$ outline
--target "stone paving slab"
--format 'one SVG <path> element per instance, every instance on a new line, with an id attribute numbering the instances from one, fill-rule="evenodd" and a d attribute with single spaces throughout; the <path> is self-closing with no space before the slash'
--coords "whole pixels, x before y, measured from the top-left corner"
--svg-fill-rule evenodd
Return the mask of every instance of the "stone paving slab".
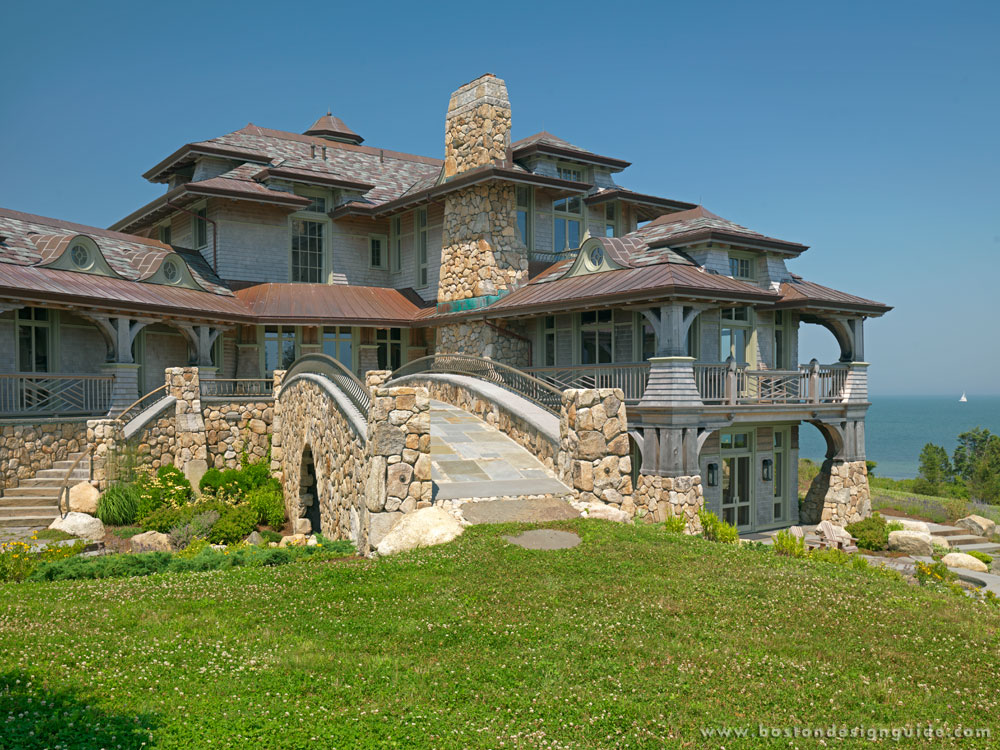
<path id="1" fill-rule="evenodd" d="M 434 497 L 437 501 L 529 495 L 556 494 L 568 494 L 569 490 L 558 480 L 548 478 L 546 479 L 533 479 L 444 482 L 438 483 L 435 478 L 435 492 Z"/>
<path id="2" fill-rule="evenodd" d="M 582 539 L 576 534 L 571 532 L 548 529 L 528 530 L 517 536 L 504 536 L 506 541 L 526 549 L 539 550 L 553 550 L 568 549 L 579 545 Z"/>
<path id="3" fill-rule="evenodd" d="M 579 517 L 579 513 L 565 500 L 558 498 L 548 499 L 517 499 L 497 500 L 467 503 L 462 506 L 463 517 L 470 523 L 477 524 L 520 522 L 526 523 L 565 520 Z"/>

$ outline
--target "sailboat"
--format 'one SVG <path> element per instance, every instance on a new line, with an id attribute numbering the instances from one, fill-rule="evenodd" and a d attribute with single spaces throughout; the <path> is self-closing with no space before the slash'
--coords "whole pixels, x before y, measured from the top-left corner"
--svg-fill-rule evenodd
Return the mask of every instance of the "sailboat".
<path id="1" fill-rule="evenodd" d="M 968 401 L 966 394 L 967 393 L 963 391 L 963 393 L 960 399 L 959 400 L 960 403 L 964 403 Z"/>

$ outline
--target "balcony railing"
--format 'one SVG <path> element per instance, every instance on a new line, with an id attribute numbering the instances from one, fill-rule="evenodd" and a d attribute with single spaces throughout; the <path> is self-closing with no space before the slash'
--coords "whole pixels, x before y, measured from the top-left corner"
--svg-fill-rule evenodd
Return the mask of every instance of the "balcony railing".
<path id="1" fill-rule="evenodd" d="M 848 371 L 847 365 L 802 365 L 796 370 L 759 370 L 737 365 L 733 363 L 694 363 L 694 374 L 696 385 L 703 402 L 708 405 L 730 404 L 743 405 L 757 404 L 836 403 L 843 400 Z M 633 404 L 638 402 L 644 394 L 649 372 L 649 362 L 606 365 L 586 365 L 566 367 L 539 367 L 525 368 L 526 372 L 560 389 L 577 388 L 621 388 L 625 395 L 626 403 Z"/>
<path id="2" fill-rule="evenodd" d="M 110 408 L 114 376 L 89 375 L 13 373 L 0 375 L 0 417 L 43 416 L 57 417 L 70 416 L 97 416 L 106 414 Z"/>
<path id="3" fill-rule="evenodd" d="M 231 398 L 240 400 L 273 399 L 273 379 L 236 379 L 214 378 L 201 378 L 200 383 L 202 396 L 212 398 Z"/>

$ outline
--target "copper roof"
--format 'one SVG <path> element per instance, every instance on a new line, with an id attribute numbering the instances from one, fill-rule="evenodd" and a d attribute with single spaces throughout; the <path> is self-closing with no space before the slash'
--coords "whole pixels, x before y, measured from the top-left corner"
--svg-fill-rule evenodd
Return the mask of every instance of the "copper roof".
<path id="1" fill-rule="evenodd" d="M 792 281 L 780 284 L 780 299 L 774 306 L 780 309 L 830 309 L 864 313 L 871 315 L 881 315 L 893 308 L 890 306 L 807 281 L 792 274 Z"/>
<path id="2" fill-rule="evenodd" d="M 341 285 L 286 283 L 264 283 L 237 290 L 236 296 L 260 322 L 311 324 L 323 323 L 336 324 L 405 326 L 411 324 L 426 306 L 414 293 L 390 288 Z"/>
<path id="3" fill-rule="evenodd" d="M 723 218 L 699 206 L 685 211 L 665 214 L 627 235 L 639 238 L 652 249 L 668 245 L 675 246 L 707 241 L 715 241 L 766 248 L 787 254 L 797 255 L 809 248 L 805 245 L 776 239 L 754 231 Z M 652 263 L 659 262 L 653 253 L 648 262 Z M 642 264 L 643 260 L 636 258 L 635 264 Z"/>
<path id="4" fill-rule="evenodd" d="M 522 159 L 538 153 L 605 166 L 617 171 L 622 170 L 630 166 L 630 162 L 600 155 L 579 147 L 544 130 L 510 144 L 514 159 Z"/>
<path id="5" fill-rule="evenodd" d="M 305 133 L 306 135 L 319 136 L 323 136 L 345 140 L 355 144 L 360 144 L 365 139 L 349 128 L 340 118 L 332 116 L 330 110 L 325 115 L 319 118 Z"/>
<path id="6" fill-rule="evenodd" d="M 686 210 L 696 208 L 696 204 L 640 193 L 620 187 L 601 189 L 597 192 L 585 198 L 584 202 L 589 205 L 594 205 L 613 200 L 620 200 L 624 202 L 657 208 L 667 208 L 677 210 Z"/>

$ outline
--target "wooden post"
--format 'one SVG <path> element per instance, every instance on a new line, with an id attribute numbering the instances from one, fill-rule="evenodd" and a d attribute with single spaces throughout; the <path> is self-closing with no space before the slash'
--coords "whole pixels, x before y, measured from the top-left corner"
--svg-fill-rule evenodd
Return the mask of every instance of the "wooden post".
<path id="1" fill-rule="evenodd" d="M 818 361 L 814 357 L 809 364 L 809 401 L 812 403 L 818 403 L 820 400 L 819 376 L 820 369 Z"/>
<path id="2" fill-rule="evenodd" d="M 737 363 L 731 355 L 726 361 L 727 368 L 726 372 L 725 391 L 725 403 L 732 405 L 737 403 L 738 390 L 737 385 Z"/>

